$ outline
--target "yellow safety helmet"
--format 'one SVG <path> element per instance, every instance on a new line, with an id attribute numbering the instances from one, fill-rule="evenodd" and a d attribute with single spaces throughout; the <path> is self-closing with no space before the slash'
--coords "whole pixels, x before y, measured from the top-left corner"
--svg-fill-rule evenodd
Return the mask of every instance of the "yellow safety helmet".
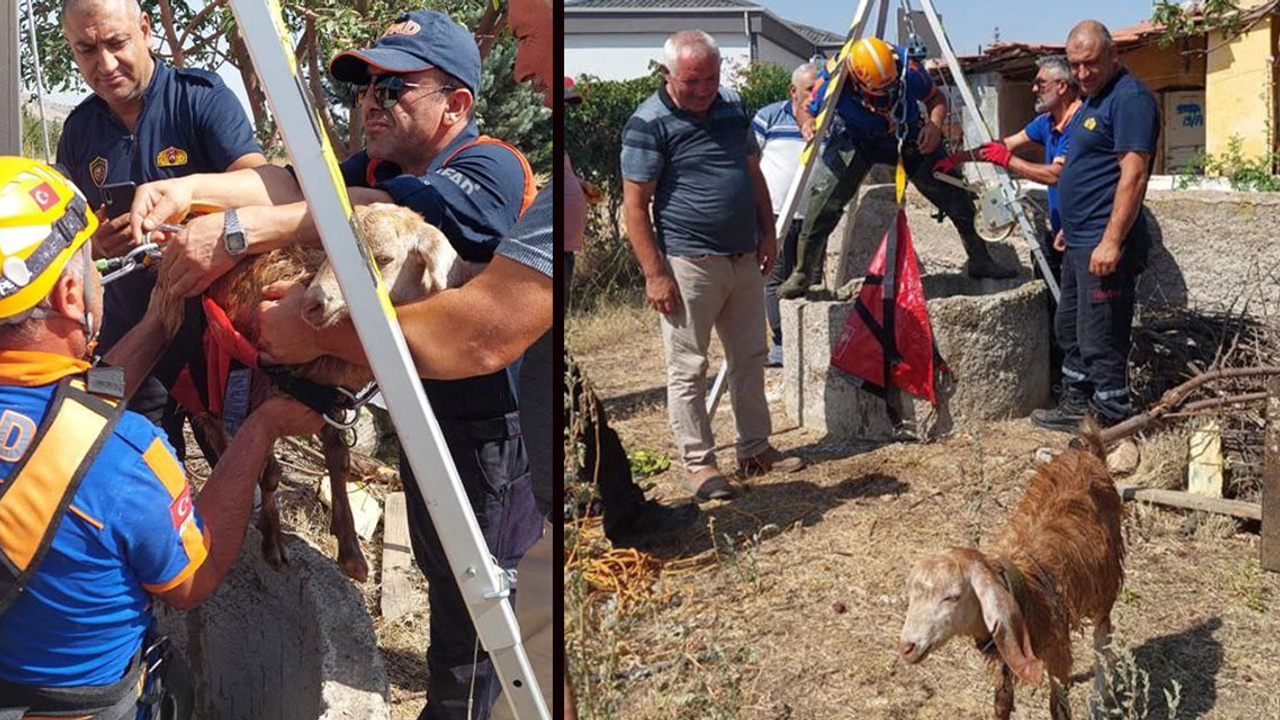
<path id="1" fill-rule="evenodd" d="M 898 66 L 896 54 L 892 47 L 879 38 L 871 37 L 859 40 L 847 55 L 846 64 L 851 75 L 863 90 L 874 95 L 888 94 L 899 78 Z"/>
<path id="2" fill-rule="evenodd" d="M 33 309 L 48 295 L 71 257 L 93 234 L 99 225 L 95 214 L 89 211 L 85 198 L 70 180 L 43 162 L 20 157 L 0 156 L 0 323 Z"/>

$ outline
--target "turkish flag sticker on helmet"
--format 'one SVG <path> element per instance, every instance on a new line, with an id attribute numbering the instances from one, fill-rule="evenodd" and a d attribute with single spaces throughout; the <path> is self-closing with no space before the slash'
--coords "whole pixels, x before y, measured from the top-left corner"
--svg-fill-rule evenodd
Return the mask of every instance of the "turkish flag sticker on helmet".
<path id="1" fill-rule="evenodd" d="M 178 497 L 174 499 L 170 506 L 171 518 L 173 526 L 176 530 L 192 515 L 193 507 L 189 484 Z"/>
<path id="2" fill-rule="evenodd" d="M 58 203 L 59 198 L 57 193 L 47 181 L 30 190 L 30 194 L 42 211 L 47 211 Z"/>

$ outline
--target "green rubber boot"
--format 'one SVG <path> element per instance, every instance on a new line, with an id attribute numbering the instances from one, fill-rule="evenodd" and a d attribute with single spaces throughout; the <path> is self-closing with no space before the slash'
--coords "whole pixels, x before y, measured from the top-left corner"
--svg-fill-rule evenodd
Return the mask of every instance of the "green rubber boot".
<path id="1" fill-rule="evenodd" d="M 802 233 L 798 240 L 796 249 L 797 263 L 792 273 L 778 288 L 778 296 L 783 299 L 793 299 L 803 297 L 810 286 L 818 282 L 816 277 L 821 266 L 821 255 L 825 250 L 825 242 L 818 242 L 813 238 Z"/>

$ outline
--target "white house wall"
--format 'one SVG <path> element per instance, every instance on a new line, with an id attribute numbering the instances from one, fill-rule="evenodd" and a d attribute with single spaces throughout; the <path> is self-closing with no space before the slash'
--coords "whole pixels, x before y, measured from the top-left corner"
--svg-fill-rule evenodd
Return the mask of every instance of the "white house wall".
<path id="1" fill-rule="evenodd" d="M 668 35 L 650 33 L 614 34 L 574 34 L 563 37 L 565 74 L 574 78 L 589 75 L 608 80 L 625 80 L 648 75 L 651 60 L 661 61 L 663 44 Z M 727 81 L 731 76 L 733 68 L 749 61 L 750 53 L 746 35 L 720 34 L 715 37 L 721 51 L 723 75 Z"/>

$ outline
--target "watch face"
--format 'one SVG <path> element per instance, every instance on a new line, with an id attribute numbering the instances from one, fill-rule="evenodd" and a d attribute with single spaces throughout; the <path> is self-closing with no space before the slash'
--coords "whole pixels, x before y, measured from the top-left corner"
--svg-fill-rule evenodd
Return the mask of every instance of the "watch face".
<path id="1" fill-rule="evenodd" d="M 247 244 L 245 236 L 243 232 L 231 232 L 226 235 L 226 248 L 229 254 L 236 255 L 244 252 L 247 248 Z"/>

